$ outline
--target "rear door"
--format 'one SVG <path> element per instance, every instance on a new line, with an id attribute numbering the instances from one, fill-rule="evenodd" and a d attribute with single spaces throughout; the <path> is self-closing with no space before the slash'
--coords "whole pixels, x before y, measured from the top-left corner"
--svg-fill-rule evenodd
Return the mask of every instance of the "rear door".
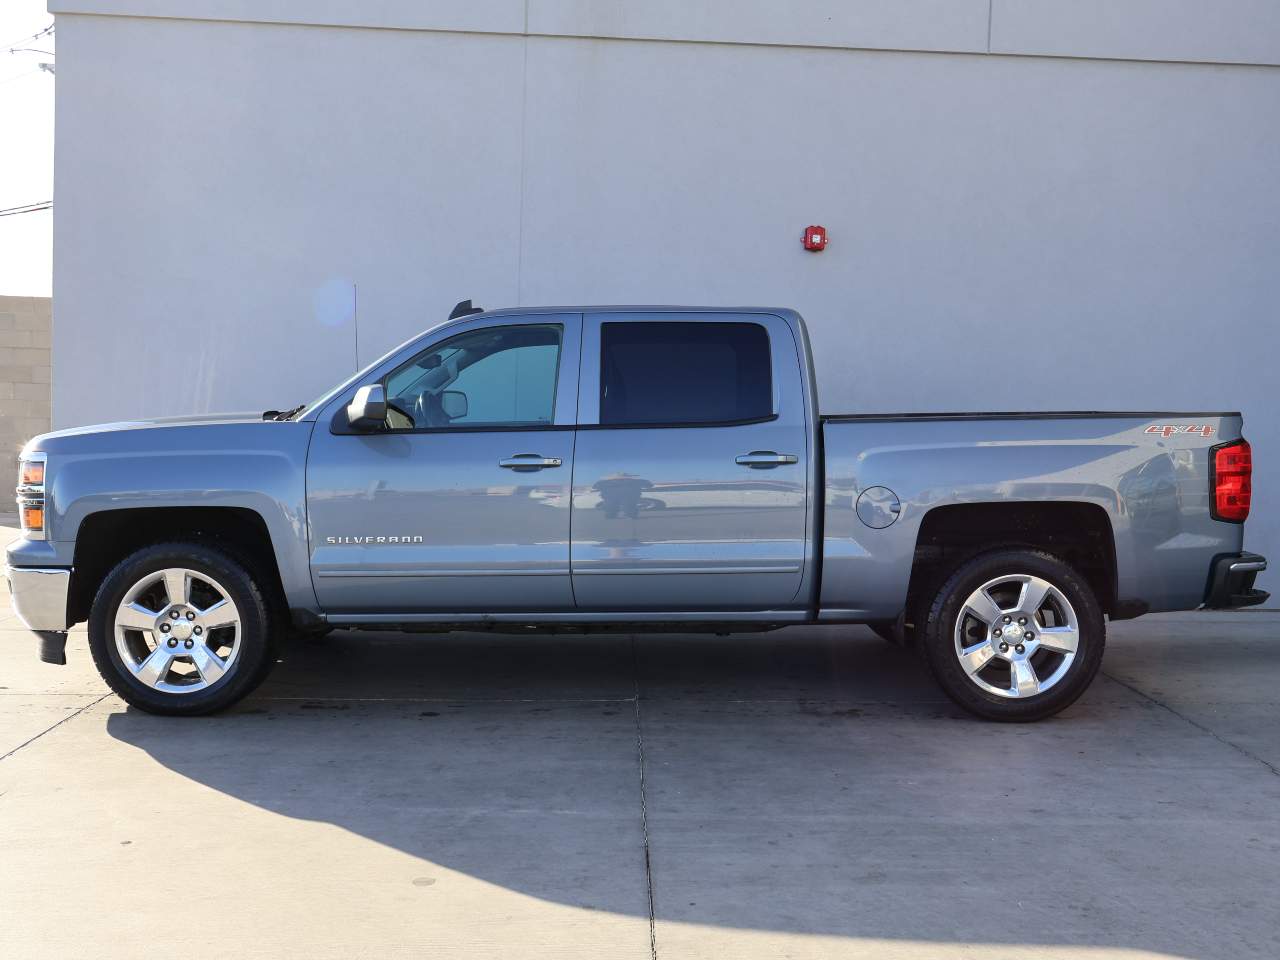
<path id="1" fill-rule="evenodd" d="M 804 572 L 810 452 L 797 343 L 786 321 L 770 314 L 672 313 L 588 313 L 584 318 L 578 430 L 574 464 L 571 569 L 577 608 L 598 611 L 740 611 L 782 609 L 796 602 Z"/>

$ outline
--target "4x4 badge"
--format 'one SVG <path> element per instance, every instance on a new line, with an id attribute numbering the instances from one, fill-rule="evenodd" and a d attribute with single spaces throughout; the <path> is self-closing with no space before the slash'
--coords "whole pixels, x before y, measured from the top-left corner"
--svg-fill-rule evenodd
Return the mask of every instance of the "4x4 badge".
<path id="1" fill-rule="evenodd" d="M 1145 434 L 1158 434 L 1166 438 L 1178 434 L 1199 434 L 1206 438 L 1212 437 L 1215 431 L 1214 425 L 1153 425 L 1146 428 Z"/>

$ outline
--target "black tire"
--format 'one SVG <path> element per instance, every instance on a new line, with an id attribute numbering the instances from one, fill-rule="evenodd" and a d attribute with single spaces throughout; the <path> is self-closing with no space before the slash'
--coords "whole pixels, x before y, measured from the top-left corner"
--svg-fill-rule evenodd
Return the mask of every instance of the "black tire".
<path id="1" fill-rule="evenodd" d="M 1006 722 L 1030 722 L 1053 716 L 1074 702 L 1088 687 L 1100 668 L 1105 646 L 1105 623 L 1099 603 L 1087 581 L 1069 565 L 1045 552 L 1029 549 L 1006 549 L 983 554 L 964 562 L 945 581 L 931 600 L 920 637 L 920 649 L 930 672 L 946 694 L 959 706 L 982 719 Z M 1064 674 L 1045 691 L 1015 699 L 986 691 L 966 673 L 957 654 L 957 621 L 972 592 L 998 577 L 1026 574 L 1046 580 L 1062 593 L 1075 612 L 1079 636 L 1075 656 Z"/>
<path id="2" fill-rule="evenodd" d="M 168 715 L 204 715 L 222 710 L 244 698 L 264 680 L 274 663 L 270 612 L 249 565 L 223 550 L 191 543 L 173 542 L 149 546 L 136 551 L 114 567 L 102 582 L 91 608 L 88 626 L 89 645 L 97 669 L 114 692 L 132 706 L 150 713 Z M 170 693 L 150 687 L 138 680 L 123 662 L 116 645 L 114 631 L 116 612 L 129 589 L 149 574 L 171 567 L 183 567 L 209 576 L 223 586 L 235 604 L 240 617 L 240 635 L 237 655 L 225 674 L 205 688 L 189 693 Z"/>

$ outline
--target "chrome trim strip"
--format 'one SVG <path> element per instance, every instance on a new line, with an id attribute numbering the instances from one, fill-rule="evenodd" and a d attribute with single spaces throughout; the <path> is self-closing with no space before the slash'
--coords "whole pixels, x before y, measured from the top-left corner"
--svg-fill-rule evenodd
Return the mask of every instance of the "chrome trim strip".
<path id="1" fill-rule="evenodd" d="M 429 569 L 381 570 L 351 569 L 347 570 L 328 570 L 318 571 L 316 575 L 322 578 L 419 578 L 497 576 L 570 576 L 569 568 L 534 569 Z"/>
<path id="2" fill-rule="evenodd" d="M 783 566 L 740 566 L 706 567 L 689 566 L 685 567 L 652 567 L 602 568 L 596 567 L 574 568 L 573 576 L 588 575 L 673 575 L 696 574 L 748 574 L 753 573 L 762 574 L 795 573 L 802 568 L 798 565 L 787 565 Z"/>
<path id="3" fill-rule="evenodd" d="M 321 578 L 437 578 L 495 576 L 569 576 L 571 572 L 568 568 L 536 569 L 429 569 L 382 570 L 348 569 L 318 571 L 316 575 Z M 794 573 L 800 570 L 799 565 L 780 566 L 671 567 L 615 568 L 590 568 L 573 570 L 572 575 L 674 575 L 697 574 L 761 574 Z"/>
<path id="4" fill-rule="evenodd" d="M 706 622 L 793 623 L 807 622 L 807 610 L 769 610 L 757 611 L 659 612 L 655 611 L 625 612 L 559 612 L 479 613 L 445 612 L 435 613 L 330 613 L 324 619 L 331 625 L 370 625 L 424 623 L 517 623 L 540 624 L 569 623 L 627 623 Z"/>
<path id="5" fill-rule="evenodd" d="M 1267 569 L 1267 560 L 1261 560 L 1259 561 L 1252 561 L 1232 563 L 1228 569 L 1233 572 L 1261 572 Z"/>
<path id="6" fill-rule="evenodd" d="M 11 605 L 15 613 L 25 626 L 34 631 L 65 632 L 71 626 L 67 621 L 67 603 L 71 570 L 62 568 L 25 568 L 6 566 L 5 573 L 9 585 Z"/>

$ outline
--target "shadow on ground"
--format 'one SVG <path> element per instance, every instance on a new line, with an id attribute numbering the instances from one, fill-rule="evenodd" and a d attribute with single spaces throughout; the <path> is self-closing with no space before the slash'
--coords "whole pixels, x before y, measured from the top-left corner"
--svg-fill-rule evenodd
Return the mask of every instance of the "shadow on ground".
<path id="1" fill-rule="evenodd" d="M 108 732 L 184 777 L 282 816 L 326 822 L 424 860 L 542 900 L 635 916 L 653 913 L 659 954 L 688 925 L 885 940 L 1117 948 L 1221 960 L 1280 955 L 1274 892 L 1280 880 L 1280 779 L 1264 764 L 1143 694 L 1102 676 L 1081 702 L 1057 719 L 1023 727 L 971 721 L 943 700 L 909 654 L 858 630 L 792 629 L 773 634 L 729 637 L 529 638 L 341 633 L 292 651 L 260 693 L 226 716 L 196 720 L 164 719 L 130 711 L 109 716 Z M 1278 652 L 1251 666 L 1280 678 Z M 1143 636 L 1116 645 L 1153 644 L 1165 641 Z M 1276 712 L 1275 698 L 1252 709 Z"/>

